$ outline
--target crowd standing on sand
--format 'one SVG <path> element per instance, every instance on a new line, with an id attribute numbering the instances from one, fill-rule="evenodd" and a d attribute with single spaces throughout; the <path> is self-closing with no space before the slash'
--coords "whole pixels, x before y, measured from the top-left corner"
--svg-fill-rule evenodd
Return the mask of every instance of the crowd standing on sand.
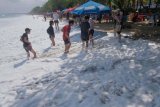
<path id="1" fill-rule="evenodd" d="M 88 46 L 88 42 L 90 41 L 93 47 L 94 43 L 93 41 L 94 29 L 94 22 L 92 18 L 88 16 L 84 16 L 83 18 L 84 18 L 82 22 L 82 19 L 75 17 L 77 18 L 76 21 L 74 19 L 70 19 L 68 14 L 67 16 L 65 16 L 68 17 L 65 19 L 68 19 L 68 24 L 64 26 L 61 30 L 63 34 L 62 37 L 63 35 L 64 47 L 64 54 L 70 53 L 69 52 L 71 45 L 70 36 L 71 26 L 73 26 L 75 22 L 80 26 L 81 30 L 81 36 L 82 44 L 82 48 L 86 48 L 87 50 Z M 54 24 L 56 30 L 60 30 L 59 26 L 59 22 L 63 21 L 62 20 L 61 18 L 62 18 L 60 14 L 57 13 L 59 12 L 53 12 L 53 14 L 51 16 L 51 20 L 49 22 L 49 26 L 46 31 L 47 31 L 47 35 L 48 34 L 51 41 L 51 46 L 55 46 L 56 45 L 55 41 Z M 33 53 L 34 56 L 33 59 L 37 57 L 36 54 L 35 50 L 32 47 L 30 41 L 29 43 L 28 35 L 30 34 L 31 30 L 30 28 L 27 28 L 26 27 L 25 32 L 21 37 L 21 41 L 23 42 L 23 46 L 27 53 L 27 57 L 29 60 L 30 54 L 29 52 Z M 47 19 L 47 17 L 45 14 L 44 16 L 44 20 L 46 23 Z"/>
<path id="2" fill-rule="evenodd" d="M 82 45 L 82 49 L 87 49 L 90 43 L 93 48 L 94 46 L 94 26 L 96 19 L 100 24 L 102 21 L 102 19 L 107 21 L 106 22 L 112 21 L 113 23 L 114 21 L 114 35 L 117 36 L 118 36 L 118 41 L 121 42 L 121 31 L 125 26 L 124 24 L 127 20 L 127 14 L 123 12 L 123 10 L 118 9 L 116 10 L 112 10 L 112 12 L 108 14 L 98 14 L 92 15 L 94 14 L 88 15 L 72 15 L 72 19 L 69 12 L 63 14 L 61 11 L 54 11 L 52 14 L 48 13 L 44 15 L 44 21 L 46 22 L 48 18 L 48 16 L 51 20 L 49 22 L 49 26 L 47 30 L 47 32 L 51 41 L 51 45 L 54 46 L 56 45 L 55 41 L 54 24 L 56 30 L 60 31 L 59 24 L 61 21 L 62 23 L 62 18 L 64 18 L 65 17 L 68 22 L 68 24 L 64 26 L 61 30 L 63 34 L 64 48 L 64 52 L 65 54 L 69 53 L 69 52 L 71 45 L 70 36 L 71 26 L 75 25 L 74 24 L 79 26 L 81 31 L 81 37 Z M 30 54 L 29 52 L 33 53 L 34 56 L 33 59 L 37 57 L 36 54 L 35 50 L 32 47 L 31 43 L 29 42 L 28 35 L 30 34 L 31 30 L 30 28 L 26 28 L 25 31 L 25 32 L 21 37 L 21 41 L 23 42 L 23 46 L 27 53 L 27 57 L 29 60 Z M 153 26 L 157 26 L 160 25 L 160 15 L 159 13 L 155 13 L 149 12 L 147 16 L 145 17 L 148 19 L 149 25 Z M 139 14 L 136 12 L 128 15 L 128 16 L 132 21 L 133 22 L 143 21 L 145 20 L 144 17 L 139 17 Z"/>

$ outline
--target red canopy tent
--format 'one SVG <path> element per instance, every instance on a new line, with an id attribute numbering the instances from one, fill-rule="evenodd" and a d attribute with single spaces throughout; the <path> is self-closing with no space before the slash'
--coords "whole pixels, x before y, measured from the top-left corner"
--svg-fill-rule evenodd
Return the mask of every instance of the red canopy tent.
<path id="1" fill-rule="evenodd" d="M 69 8 L 65 11 L 69 12 L 73 11 L 75 8 L 74 6 L 73 8 Z"/>
<path id="2" fill-rule="evenodd" d="M 71 12 L 72 11 L 80 5 L 76 5 L 78 6 L 75 6 L 71 8 L 65 9 L 64 12 L 65 13 Z"/>

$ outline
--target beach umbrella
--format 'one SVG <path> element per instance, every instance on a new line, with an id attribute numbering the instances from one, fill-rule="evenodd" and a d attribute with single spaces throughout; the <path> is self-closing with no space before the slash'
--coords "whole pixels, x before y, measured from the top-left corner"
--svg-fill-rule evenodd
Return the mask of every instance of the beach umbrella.
<path id="1" fill-rule="evenodd" d="M 91 0 L 89 0 L 89 1 L 78 7 L 74 9 L 71 13 L 74 14 L 82 15 L 89 14 L 94 14 L 105 13 L 110 12 L 110 8 L 107 6 L 101 4 L 93 1 Z"/>
<path id="2" fill-rule="evenodd" d="M 68 11 L 67 10 L 67 9 L 63 9 L 62 12 Z"/>
<path id="3" fill-rule="evenodd" d="M 65 11 L 67 12 L 70 12 L 74 10 L 76 8 L 74 7 L 73 8 L 69 8 Z"/>
<path id="4" fill-rule="evenodd" d="M 67 13 L 72 11 L 77 7 L 73 7 L 71 8 L 70 8 L 62 10 L 62 12 Z"/>

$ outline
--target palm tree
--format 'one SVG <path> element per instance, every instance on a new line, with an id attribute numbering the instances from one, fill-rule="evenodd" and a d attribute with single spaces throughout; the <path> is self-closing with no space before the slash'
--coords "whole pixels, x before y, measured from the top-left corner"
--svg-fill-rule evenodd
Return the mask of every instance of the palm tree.
<path id="1" fill-rule="evenodd" d="M 131 5 L 131 0 L 112 0 L 112 4 L 117 8 L 124 10 L 130 8 L 129 6 Z"/>

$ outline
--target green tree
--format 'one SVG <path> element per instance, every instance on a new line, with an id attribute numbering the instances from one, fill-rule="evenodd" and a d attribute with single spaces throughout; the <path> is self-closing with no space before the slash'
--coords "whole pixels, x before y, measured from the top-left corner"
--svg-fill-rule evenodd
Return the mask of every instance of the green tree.
<path id="1" fill-rule="evenodd" d="M 31 14 L 40 13 L 41 11 L 41 7 L 37 6 L 38 7 L 33 8 L 31 12 L 30 11 Z"/>
<path id="2" fill-rule="evenodd" d="M 113 7 L 114 5 L 116 8 L 123 9 L 123 10 L 128 8 L 129 4 L 130 4 L 130 0 L 112 0 Z"/>

